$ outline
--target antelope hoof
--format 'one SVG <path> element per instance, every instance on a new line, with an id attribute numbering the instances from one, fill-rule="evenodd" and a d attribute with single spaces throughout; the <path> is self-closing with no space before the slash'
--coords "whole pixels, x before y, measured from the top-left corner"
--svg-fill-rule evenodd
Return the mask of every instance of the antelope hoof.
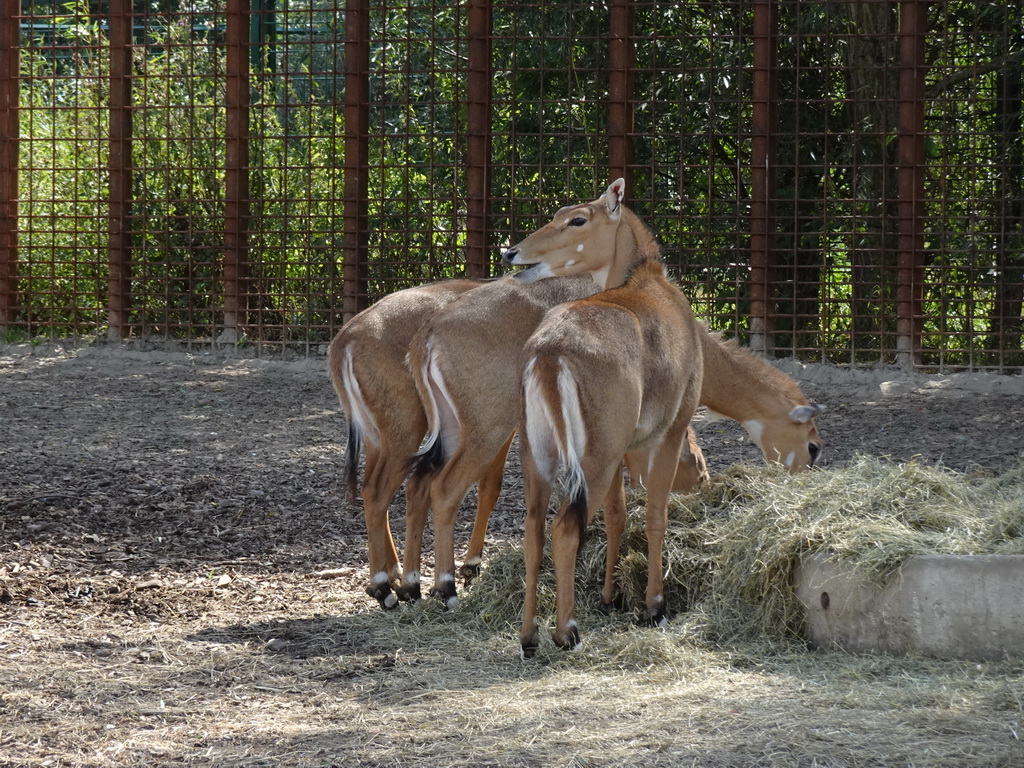
<path id="1" fill-rule="evenodd" d="M 663 597 L 659 596 L 646 610 L 642 619 L 642 623 L 646 625 L 663 629 L 667 628 L 668 624 L 668 614 L 666 602 Z"/>
<path id="2" fill-rule="evenodd" d="M 366 588 L 366 592 L 370 597 L 375 598 L 383 610 L 390 610 L 396 607 L 399 601 L 388 582 L 375 582 Z"/>
<path id="3" fill-rule="evenodd" d="M 623 599 L 621 594 L 618 594 L 609 601 L 604 601 L 602 598 L 599 605 L 600 612 L 605 615 L 609 615 L 614 612 L 624 610 L 625 607 Z"/>
<path id="4" fill-rule="evenodd" d="M 473 558 L 463 564 L 459 572 L 465 586 L 468 587 L 480 574 L 482 562 L 480 558 Z"/>
<path id="5" fill-rule="evenodd" d="M 452 610 L 457 606 L 458 602 L 455 580 L 453 576 L 449 574 L 443 574 L 439 583 L 432 588 L 430 592 L 431 597 L 436 597 L 440 599 L 446 609 Z"/>
<path id="6" fill-rule="evenodd" d="M 521 644 L 520 651 L 520 657 L 524 660 L 533 658 L 539 648 L 539 633 L 535 628 L 532 632 L 525 634 L 521 633 L 520 640 Z"/>
<path id="7" fill-rule="evenodd" d="M 572 620 L 566 628 L 564 633 L 557 633 L 553 635 L 553 640 L 558 647 L 564 650 L 579 650 L 582 646 L 582 642 L 578 627 Z"/>
<path id="8" fill-rule="evenodd" d="M 422 596 L 420 583 L 416 582 L 411 584 L 403 584 L 396 589 L 397 598 L 404 602 L 416 602 L 420 600 Z"/>

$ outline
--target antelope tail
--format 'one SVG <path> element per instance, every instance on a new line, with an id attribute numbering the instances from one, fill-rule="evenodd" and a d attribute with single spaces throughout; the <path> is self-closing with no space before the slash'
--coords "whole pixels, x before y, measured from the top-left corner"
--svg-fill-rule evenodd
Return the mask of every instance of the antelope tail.
<path id="1" fill-rule="evenodd" d="M 416 476 L 422 476 L 434 474 L 444 466 L 453 448 L 458 442 L 458 419 L 451 396 L 446 385 L 431 344 L 428 340 L 426 344 L 426 352 L 421 363 L 415 372 L 416 386 L 421 398 L 428 424 L 426 437 L 420 449 L 411 459 L 410 468 Z"/>
<path id="2" fill-rule="evenodd" d="M 361 435 L 358 426 L 350 419 L 344 469 L 343 473 L 347 489 L 347 495 L 350 502 L 355 503 L 358 492 L 358 473 L 359 457 L 362 447 Z"/>
<path id="3" fill-rule="evenodd" d="M 444 466 L 445 460 L 444 448 L 439 436 L 429 436 L 428 441 L 412 459 L 412 472 L 419 477 L 434 474 Z"/>
<path id="4" fill-rule="evenodd" d="M 379 430 L 372 411 L 364 399 L 359 382 L 354 371 L 352 349 L 346 349 L 337 373 L 332 371 L 336 386 L 340 384 L 339 392 L 344 392 L 343 405 L 348 416 L 349 428 L 343 477 L 345 478 L 349 502 L 355 503 L 358 491 L 358 466 L 364 438 L 376 445 L 380 442 Z"/>
<path id="5" fill-rule="evenodd" d="M 582 468 L 582 460 L 586 447 L 586 437 L 577 383 L 564 360 L 534 357 L 528 363 L 524 372 L 525 429 L 534 462 L 539 472 L 551 483 L 555 482 L 561 470 L 565 470 L 565 489 L 568 502 L 567 514 L 577 527 L 581 546 L 584 539 L 588 516 L 587 484 Z"/>

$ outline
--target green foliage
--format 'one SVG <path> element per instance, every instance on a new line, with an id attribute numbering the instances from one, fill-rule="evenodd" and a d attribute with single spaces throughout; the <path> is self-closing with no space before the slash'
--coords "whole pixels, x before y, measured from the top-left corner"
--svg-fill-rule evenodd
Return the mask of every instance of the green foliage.
<path id="1" fill-rule="evenodd" d="M 779 2 L 773 254 L 775 345 L 781 351 L 849 364 L 895 360 L 899 238 L 899 10 L 897 5 L 864 2 L 806 3 Z M 1024 123 L 1024 13 L 1020 1 L 981 5 L 959 1 L 928 6 L 925 274 L 920 294 L 926 364 L 951 367 L 1024 365 Z M 742 336 L 749 331 L 753 5 L 734 2 L 636 5 L 633 201 L 663 242 L 666 260 L 709 325 Z M 248 326 L 260 341 L 320 343 L 339 325 L 343 280 L 343 13 L 317 0 L 280 0 L 254 30 L 249 119 Z M 141 331 L 192 338 L 211 335 L 222 321 L 227 97 L 223 2 L 214 0 L 176 9 L 137 12 L 134 56 L 131 322 Z M 23 49 L 20 240 L 21 326 L 28 335 L 94 332 L 106 323 L 109 69 L 105 18 L 73 0 L 30 34 Z M 465 257 L 468 45 L 464 4 L 377 5 L 371 16 L 368 300 L 411 285 L 461 274 Z M 493 7 L 492 241 L 496 246 L 522 238 L 562 204 L 598 195 L 606 186 L 609 11 L 601 4 L 574 2 Z"/>
<path id="2" fill-rule="evenodd" d="M 83 47 L 70 49 L 61 60 L 47 59 L 39 50 L 30 48 L 23 56 L 23 66 L 35 87 L 24 89 L 29 118 L 21 133 L 28 139 L 20 144 L 22 169 L 19 197 L 21 204 L 19 283 L 21 290 L 25 332 L 29 337 L 67 327 L 91 327 L 103 322 L 106 285 L 106 231 L 103 198 L 107 157 L 108 112 L 98 107 L 107 102 L 108 69 L 92 47 L 103 42 L 99 26 L 71 4 L 62 20 L 72 41 Z M 78 74 L 72 78 L 64 75 L 70 70 Z"/>

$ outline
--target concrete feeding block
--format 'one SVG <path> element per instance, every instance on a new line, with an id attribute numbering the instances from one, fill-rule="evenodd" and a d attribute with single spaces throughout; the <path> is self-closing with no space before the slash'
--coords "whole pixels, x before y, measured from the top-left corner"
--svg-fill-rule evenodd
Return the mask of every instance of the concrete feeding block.
<path id="1" fill-rule="evenodd" d="M 949 659 L 997 660 L 1024 655 L 1024 555 L 918 556 L 910 558 L 883 585 L 863 584 L 850 568 L 821 553 L 803 557 L 795 573 L 795 591 L 806 610 L 806 634 L 812 646 L 825 649 L 838 648 L 857 653 L 884 653 L 894 655 L 921 655 Z"/>

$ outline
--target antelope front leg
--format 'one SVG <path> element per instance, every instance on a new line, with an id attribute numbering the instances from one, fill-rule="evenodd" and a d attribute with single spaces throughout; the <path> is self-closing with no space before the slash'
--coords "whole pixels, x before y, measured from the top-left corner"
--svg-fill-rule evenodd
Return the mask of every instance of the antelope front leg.
<path id="1" fill-rule="evenodd" d="M 646 518 L 648 545 L 648 581 L 646 595 L 646 604 L 645 621 L 653 626 L 666 627 L 668 622 L 668 610 L 664 595 L 663 572 L 663 553 L 665 532 L 667 525 L 667 504 L 652 502 L 649 497 Z"/>
<path id="2" fill-rule="evenodd" d="M 610 612 L 616 598 L 615 571 L 620 556 L 621 540 L 625 528 L 626 514 L 626 501 L 624 476 L 621 466 L 613 475 L 612 483 L 604 503 L 604 517 L 607 540 L 607 552 L 605 576 L 601 599 L 602 611 Z"/>

